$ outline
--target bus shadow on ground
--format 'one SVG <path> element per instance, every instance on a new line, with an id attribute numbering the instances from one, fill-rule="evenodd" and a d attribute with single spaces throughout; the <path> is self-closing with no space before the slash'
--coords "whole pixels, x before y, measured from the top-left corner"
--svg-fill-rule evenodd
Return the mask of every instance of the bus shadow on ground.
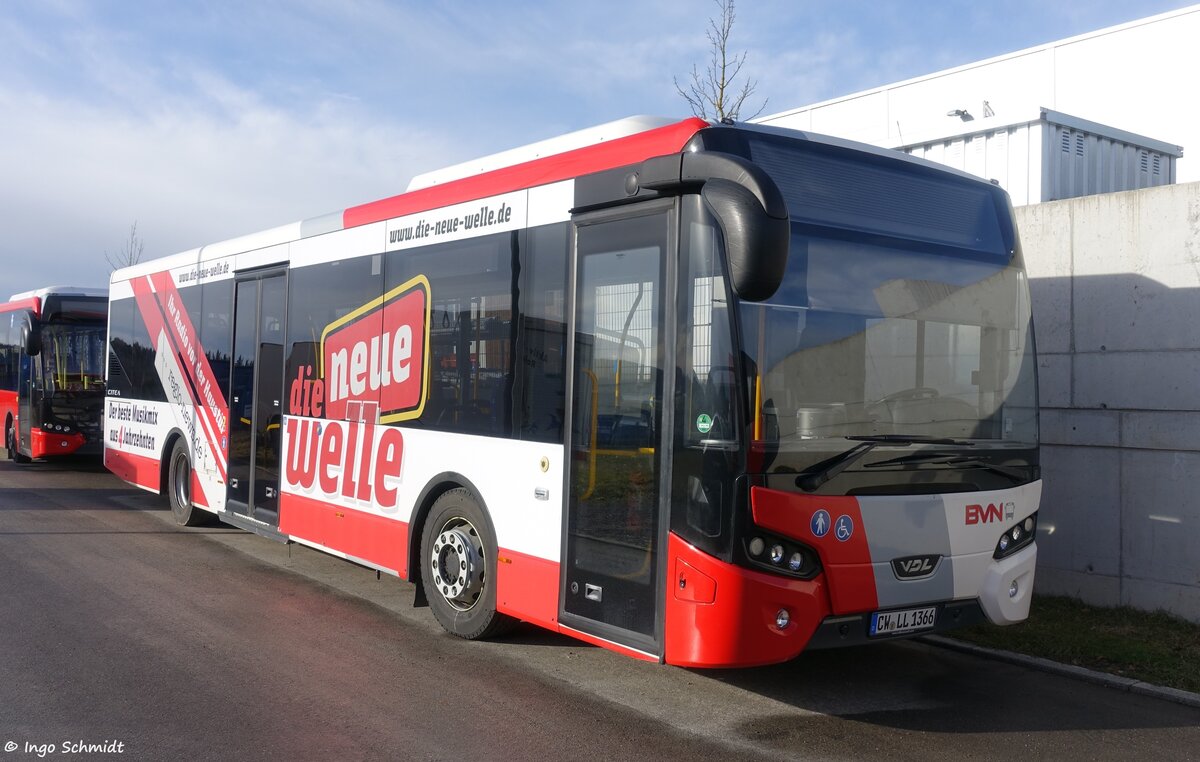
<path id="1" fill-rule="evenodd" d="M 164 511 L 169 509 L 166 503 L 147 493 L 122 489 L 74 487 L 41 487 L 33 488 L 0 486 L 0 511 L 26 511 L 35 510 L 58 511 Z"/>
<path id="2" fill-rule="evenodd" d="M 0 455 L 0 461 L 7 463 L 19 473 L 23 470 L 31 470 L 41 473 L 63 472 L 68 473 L 94 473 L 109 474 L 100 455 L 72 455 L 56 457 L 52 459 L 38 460 L 26 463 L 15 464 L 5 456 Z"/>
<path id="3" fill-rule="evenodd" d="M 913 732 L 951 734 L 1170 728 L 1196 727 L 1198 715 L 1194 709 L 1030 669 L 1026 667 L 953 652 L 923 643 L 901 641 L 807 653 L 786 664 L 739 670 L 695 671 L 701 675 L 817 714 L 759 717 L 743 724 L 741 731 L 750 739 L 776 741 L 784 748 L 821 725 L 850 721 Z"/>

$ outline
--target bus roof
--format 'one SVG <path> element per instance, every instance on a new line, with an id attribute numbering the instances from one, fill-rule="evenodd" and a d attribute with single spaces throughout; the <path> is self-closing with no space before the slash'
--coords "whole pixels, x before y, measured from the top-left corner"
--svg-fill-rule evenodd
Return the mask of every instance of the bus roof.
<path id="1" fill-rule="evenodd" d="M 80 297 L 94 297 L 107 298 L 108 294 L 107 288 L 100 289 L 94 288 L 70 286 L 51 286 L 14 294 L 8 300 L 14 302 L 37 298 L 43 299 L 50 295 Z"/>
<path id="2" fill-rule="evenodd" d="M 655 156 L 679 152 L 698 131 L 709 126 L 709 122 L 696 118 L 664 122 L 653 117 L 634 117 L 495 155 L 482 160 L 448 168 L 445 181 L 441 184 L 422 187 L 393 197 L 345 209 L 341 226 L 348 228 L 457 203 L 551 183 L 622 166 Z M 518 163 L 490 168 L 491 163 L 503 159 L 517 159 Z M 477 173 L 463 169 L 478 165 Z M 590 138 L 593 142 L 579 143 Z"/>
<path id="3" fill-rule="evenodd" d="M 626 137 L 673 124 L 680 120 L 671 118 L 639 115 L 610 122 L 453 165 L 415 176 L 408 185 L 406 192 L 410 192 L 479 174 L 517 165 L 548 156 L 556 155 L 618 138 Z"/>

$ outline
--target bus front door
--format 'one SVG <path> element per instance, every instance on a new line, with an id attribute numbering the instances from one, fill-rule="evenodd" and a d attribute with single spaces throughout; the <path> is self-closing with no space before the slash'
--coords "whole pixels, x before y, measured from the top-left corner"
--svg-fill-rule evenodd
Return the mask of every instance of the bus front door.
<path id="1" fill-rule="evenodd" d="M 286 299 L 286 272 L 275 270 L 239 277 L 236 285 L 230 396 L 231 394 L 227 510 L 273 527 L 278 527 L 278 502 L 283 389 L 283 345 Z"/>
<path id="2" fill-rule="evenodd" d="M 28 454 L 32 452 L 32 429 L 35 423 L 35 411 L 42 395 L 38 379 L 39 375 L 37 363 L 41 361 L 39 356 L 32 357 L 22 351 L 19 362 L 18 403 L 17 409 L 18 427 L 15 433 L 17 440 L 15 444 L 18 452 Z"/>
<path id="3" fill-rule="evenodd" d="M 661 655 L 662 560 L 665 556 L 665 515 L 660 464 L 663 452 L 663 367 L 674 359 L 663 351 L 667 253 L 671 239 L 671 209 L 660 206 L 653 213 L 577 222 L 577 258 L 569 479 L 562 587 L 563 625 L 654 655 Z"/>

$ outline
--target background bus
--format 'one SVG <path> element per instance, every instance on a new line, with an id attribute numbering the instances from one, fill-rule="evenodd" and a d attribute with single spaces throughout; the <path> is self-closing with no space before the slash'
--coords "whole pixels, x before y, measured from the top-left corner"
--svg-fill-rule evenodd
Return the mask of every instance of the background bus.
<path id="1" fill-rule="evenodd" d="M 1010 206 L 1003 190 L 971 176 L 895 153 L 824 137 L 754 126 L 634 118 L 416 178 L 406 194 L 118 271 L 111 283 L 106 465 L 123 479 L 168 496 L 178 521 L 187 525 L 209 516 L 280 540 L 300 542 L 414 582 L 443 628 L 466 639 L 494 635 L 520 619 L 640 658 L 697 667 L 783 662 L 806 648 L 863 643 L 987 621 L 1005 625 L 1028 616 L 1039 496 L 1036 375 L 1028 293 Z"/>
<path id="2" fill-rule="evenodd" d="M 56 286 L 12 295 L 7 303 L 0 304 L 0 417 L 4 422 L 5 442 L 9 459 L 27 463 L 30 459 L 72 454 L 99 454 L 104 392 L 104 353 L 107 305 L 106 290 Z"/>

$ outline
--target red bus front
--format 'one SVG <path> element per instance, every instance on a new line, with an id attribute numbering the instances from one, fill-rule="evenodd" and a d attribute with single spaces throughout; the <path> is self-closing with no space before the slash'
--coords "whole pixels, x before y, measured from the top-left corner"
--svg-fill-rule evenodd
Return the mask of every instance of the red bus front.
<path id="1" fill-rule="evenodd" d="M 776 293 L 761 302 L 742 299 L 727 284 L 719 244 L 707 249 L 683 237 L 670 535 L 666 574 L 665 658 L 670 663 L 695 666 L 753 665 L 788 660 L 806 648 L 858 644 L 984 622 L 1007 625 L 1027 617 L 1036 556 L 1035 535 L 1041 488 L 1038 454 L 1036 370 L 1027 284 L 1008 202 L 1002 191 L 978 181 L 821 144 L 802 144 L 766 132 L 743 140 L 745 155 L 773 174 L 788 204 L 792 231 L 786 272 Z M 833 176 L 849 177 L 844 185 L 820 180 Z"/>

